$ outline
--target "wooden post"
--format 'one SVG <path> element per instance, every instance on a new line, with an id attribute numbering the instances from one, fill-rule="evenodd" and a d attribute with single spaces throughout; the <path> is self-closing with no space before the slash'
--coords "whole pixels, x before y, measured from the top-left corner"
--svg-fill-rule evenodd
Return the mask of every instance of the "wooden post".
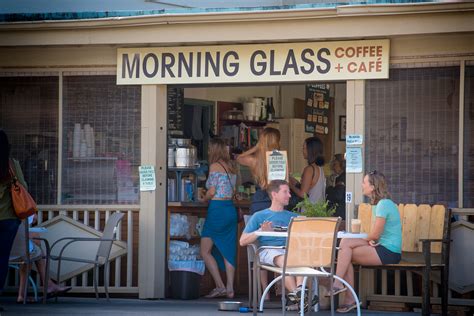
<path id="1" fill-rule="evenodd" d="M 140 299 L 165 298 L 166 275 L 167 219 L 167 196 L 166 192 L 167 182 L 167 107 L 167 85 L 142 85 L 141 137 L 141 165 L 150 165 L 155 167 L 156 190 L 141 192 L 140 197 L 139 228 L 139 278 L 138 282 Z"/>

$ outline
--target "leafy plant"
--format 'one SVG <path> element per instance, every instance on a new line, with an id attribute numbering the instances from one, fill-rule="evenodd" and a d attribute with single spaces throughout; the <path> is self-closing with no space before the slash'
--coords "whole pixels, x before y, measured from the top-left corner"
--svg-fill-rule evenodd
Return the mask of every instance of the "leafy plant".
<path id="1" fill-rule="evenodd" d="M 336 211 L 336 206 L 329 207 L 329 201 L 320 201 L 315 203 L 311 202 L 307 195 L 305 195 L 304 199 L 298 203 L 296 205 L 293 211 L 301 215 L 308 217 L 329 217 L 333 215 Z"/>

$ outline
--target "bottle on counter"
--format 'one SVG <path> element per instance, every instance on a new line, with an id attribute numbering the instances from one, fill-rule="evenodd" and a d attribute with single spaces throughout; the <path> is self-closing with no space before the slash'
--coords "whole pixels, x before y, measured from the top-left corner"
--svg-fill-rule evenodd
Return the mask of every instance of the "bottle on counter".
<path id="1" fill-rule="evenodd" d="M 267 99 L 267 120 L 269 121 L 273 121 L 275 117 L 275 109 L 273 103 L 273 97 L 271 97 Z"/>

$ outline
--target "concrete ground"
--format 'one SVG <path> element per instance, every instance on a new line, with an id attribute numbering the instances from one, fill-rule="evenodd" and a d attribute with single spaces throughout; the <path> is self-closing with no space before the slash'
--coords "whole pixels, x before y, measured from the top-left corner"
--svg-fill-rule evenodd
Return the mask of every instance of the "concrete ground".
<path id="1" fill-rule="evenodd" d="M 89 316 L 98 315 L 160 315 L 171 316 L 180 315 L 185 316 L 214 315 L 227 316 L 238 315 L 240 312 L 230 312 L 218 311 L 218 303 L 222 300 L 216 299 L 182 300 L 150 300 L 128 299 L 112 299 L 109 303 L 104 299 L 69 297 L 61 297 L 57 304 L 51 299 L 46 305 L 40 304 L 30 304 L 24 305 L 15 303 L 15 297 L 0 297 L 0 304 L 6 311 L 0 312 L 0 316 L 7 315 L 85 315 Z M 399 316 L 420 315 L 416 313 L 398 313 L 362 310 L 362 315 L 384 315 Z M 277 302 L 271 302 L 268 309 L 265 309 L 264 314 L 269 316 L 282 314 Z M 312 315 L 325 316 L 330 315 L 330 311 L 321 311 Z M 287 315 L 297 315 L 297 312 L 288 312 Z M 347 315 L 355 315 L 355 312 Z"/>

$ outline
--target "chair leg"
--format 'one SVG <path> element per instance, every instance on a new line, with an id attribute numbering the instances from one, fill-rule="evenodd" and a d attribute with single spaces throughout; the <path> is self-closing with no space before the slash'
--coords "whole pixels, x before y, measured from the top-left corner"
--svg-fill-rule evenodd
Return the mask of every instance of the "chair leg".
<path id="1" fill-rule="evenodd" d="M 109 264 L 107 261 L 104 266 L 104 288 L 106 296 L 107 301 L 109 301 L 108 285 L 109 283 Z"/>
<path id="2" fill-rule="evenodd" d="M 304 301 L 306 288 L 307 282 L 308 277 L 307 279 L 306 275 L 303 279 L 302 287 L 301 291 L 300 304 L 300 315 L 303 316 L 304 316 Z M 309 301 L 309 296 L 310 292 L 308 289 L 308 303 Z"/>
<path id="3" fill-rule="evenodd" d="M 262 312 L 263 312 L 263 307 L 266 295 L 271 289 L 273 285 L 277 283 L 283 277 L 279 276 L 278 276 L 269 283 L 269 284 L 265 289 L 263 293 L 259 299 L 260 304 L 259 305 L 259 311 Z"/>
<path id="4" fill-rule="evenodd" d="M 99 299 L 98 286 L 98 265 L 96 264 L 94 265 L 93 280 L 94 286 L 96 298 L 97 300 Z"/>
<path id="5" fill-rule="evenodd" d="M 430 268 L 431 267 L 427 266 L 423 269 L 422 284 L 422 315 L 424 316 L 428 316 L 431 314 L 430 307 Z"/>
<path id="6" fill-rule="evenodd" d="M 37 292 L 38 290 L 35 282 L 31 276 L 31 274 L 28 279 L 29 279 L 29 283 L 30 283 L 33 290 L 35 302 L 36 301 L 38 300 L 38 296 Z"/>
<path id="7" fill-rule="evenodd" d="M 285 279 L 284 275 L 278 276 L 281 277 L 282 291 L 282 299 L 281 297 L 282 305 L 282 315 L 285 316 L 286 314 L 286 294 Z"/>
<path id="8" fill-rule="evenodd" d="M 449 277 L 448 279 L 449 269 L 446 267 L 441 271 L 442 275 L 443 284 L 442 287 L 442 314 L 443 316 L 447 316 L 448 312 L 448 298 L 449 292 L 448 294 L 449 288 Z"/>
<path id="9" fill-rule="evenodd" d="M 252 274 L 252 267 L 250 262 L 248 262 L 248 304 L 249 308 L 251 306 L 252 298 L 253 294 L 252 293 L 253 285 L 252 280 L 253 275 Z"/>
<path id="10" fill-rule="evenodd" d="M 58 260 L 57 276 L 56 280 L 57 280 L 59 286 L 61 284 L 60 279 L 60 273 L 61 263 L 61 259 Z M 58 301 L 58 297 L 56 294 L 55 299 L 56 304 Z M 47 293 L 44 294 L 47 296 Z"/>
<path id="11" fill-rule="evenodd" d="M 28 281 L 30 277 L 31 263 L 27 262 L 25 263 L 26 267 L 26 274 L 24 282 L 23 304 L 26 304 L 27 300 L 28 288 Z"/>
<path id="12" fill-rule="evenodd" d="M 361 315 L 360 306 L 360 302 L 358 297 L 354 290 L 348 282 L 341 278 L 335 275 L 334 274 L 334 278 L 338 280 L 345 285 L 347 289 L 351 292 L 356 303 L 357 309 L 357 315 L 359 316 Z M 333 301 L 331 301 L 332 307 L 333 305 Z"/>

